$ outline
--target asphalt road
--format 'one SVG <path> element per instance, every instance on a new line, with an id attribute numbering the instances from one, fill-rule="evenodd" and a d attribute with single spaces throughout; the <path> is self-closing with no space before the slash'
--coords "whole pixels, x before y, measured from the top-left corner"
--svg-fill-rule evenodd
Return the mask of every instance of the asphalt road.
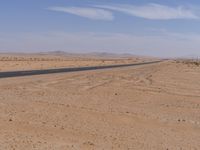
<path id="1" fill-rule="evenodd" d="M 39 70 L 35 70 L 19 71 L 4 72 L 0 72 L 0 78 L 7 78 L 14 77 L 27 76 L 38 75 L 47 74 L 64 73 L 71 72 L 86 71 L 91 70 L 108 69 L 124 67 L 137 66 L 141 65 L 145 65 L 157 63 L 161 62 L 163 61 L 152 61 L 150 62 L 137 63 L 131 64 L 123 64 L 115 65 L 99 66 L 95 66 L 83 67 L 67 68 L 51 69 Z"/>

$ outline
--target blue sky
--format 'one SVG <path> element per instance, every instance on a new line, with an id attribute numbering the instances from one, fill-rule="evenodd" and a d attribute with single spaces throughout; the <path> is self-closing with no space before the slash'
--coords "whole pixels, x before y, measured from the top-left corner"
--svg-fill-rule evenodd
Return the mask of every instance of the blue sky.
<path id="1" fill-rule="evenodd" d="M 138 55 L 146 55 L 168 57 L 200 56 L 200 1 L 196 0 L 148 0 L 73 0 L 19 0 L 15 1 L 11 0 L 2 0 L 0 3 L 0 52 L 36 52 L 60 50 L 70 52 L 97 52 L 130 53 Z"/>

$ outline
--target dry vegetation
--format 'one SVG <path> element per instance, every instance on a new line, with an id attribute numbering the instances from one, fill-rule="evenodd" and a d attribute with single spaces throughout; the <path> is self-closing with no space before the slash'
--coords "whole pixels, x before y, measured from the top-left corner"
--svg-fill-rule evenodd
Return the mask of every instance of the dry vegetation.
<path id="1" fill-rule="evenodd" d="M 183 59 L 179 60 L 176 60 L 177 63 L 181 63 L 191 66 L 200 66 L 200 60 L 196 59 L 197 60 L 193 59 Z"/>
<path id="2" fill-rule="evenodd" d="M 80 57 L 72 57 L 62 56 L 42 55 L 35 55 L 31 56 L 27 55 L 23 56 L 13 55 L 15 56 L 5 55 L 0 55 L 0 72 L 7 71 L 21 70 L 40 69 L 61 68 L 66 67 L 71 67 L 90 66 L 106 65 L 117 64 L 123 64 L 141 62 L 149 60 L 145 58 L 130 57 L 130 58 L 104 58 L 92 57 L 94 58 Z"/>

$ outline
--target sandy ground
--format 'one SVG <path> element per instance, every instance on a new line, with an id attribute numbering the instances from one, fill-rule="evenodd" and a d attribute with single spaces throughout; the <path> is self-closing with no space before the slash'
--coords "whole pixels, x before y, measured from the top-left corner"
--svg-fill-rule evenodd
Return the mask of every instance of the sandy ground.
<path id="1" fill-rule="evenodd" d="M 27 56 L 10 55 L 6 55 L 0 54 L 0 72 L 7 71 L 23 70 L 27 70 L 34 69 L 32 70 L 40 69 L 38 70 L 45 69 L 62 68 L 67 67 L 71 67 L 90 66 L 99 66 L 104 65 L 123 64 L 135 63 L 140 62 L 148 61 L 151 60 L 146 58 L 132 57 L 124 59 L 120 58 L 111 59 L 105 58 L 90 58 L 90 59 L 82 57 L 80 58 L 75 58 L 77 57 L 72 58 L 61 56 L 38 55 L 32 56 L 27 55 Z"/>
<path id="2" fill-rule="evenodd" d="M 169 61 L 157 64 L 117 69 L 58 74 L 37 76 L 0 79 L 0 150 L 104 150 L 186 150 L 200 150 L 200 67 L 177 63 Z"/>

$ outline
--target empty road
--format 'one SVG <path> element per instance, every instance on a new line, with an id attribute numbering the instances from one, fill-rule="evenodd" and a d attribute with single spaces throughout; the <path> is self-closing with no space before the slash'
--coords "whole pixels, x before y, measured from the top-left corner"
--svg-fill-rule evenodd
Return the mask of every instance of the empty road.
<path id="1" fill-rule="evenodd" d="M 8 78 L 12 77 L 29 76 L 36 75 L 49 74 L 71 72 L 86 71 L 91 70 L 108 69 L 114 68 L 127 67 L 134 66 L 145 65 L 157 63 L 161 62 L 163 61 L 152 61 L 150 62 L 146 62 L 130 64 L 123 64 L 115 65 L 99 66 L 95 66 L 83 67 L 67 68 L 50 69 L 40 70 L 35 70 L 19 71 L 14 71 L 4 72 L 0 72 L 0 78 Z"/>

